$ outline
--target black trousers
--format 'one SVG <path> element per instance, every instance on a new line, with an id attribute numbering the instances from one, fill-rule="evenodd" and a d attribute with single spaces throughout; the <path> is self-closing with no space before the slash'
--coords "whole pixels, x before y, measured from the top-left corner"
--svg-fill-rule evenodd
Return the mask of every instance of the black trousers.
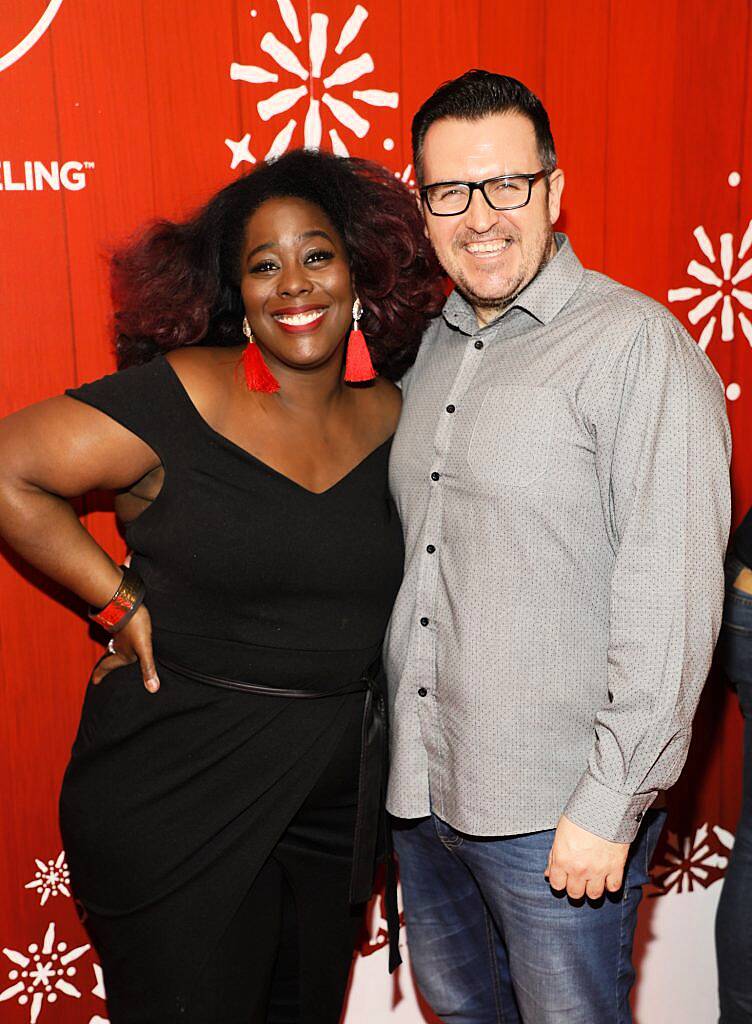
<path id="1" fill-rule="evenodd" d="M 350 905 L 349 894 L 357 797 L 357 760 L 360 748 L 360 706 L 355 702 L 351 723 L 328 764 L 237 907 L 228 909 L 228 922 L 218 942 L 213 942 L 177 1004 L 165 1005 L 165 991 L 172 991 L 172 978 L 185 967 L 176 960 L 171 940 L 178 929 L 194 929 L 200 936 L 204 893 L 194 886 L 189 894 L 176 892 L 157 913 L 152 910 L 146 920 L 135 914 L 132 919 L 88 914 L 85 922 L 103 963 L 106 988 L 108 962 L 113 964 L 113 973 L 127 991 L 107 990 L 110 1024 L 300 1024 L 338 1024 L 364 908 Z M 132 985 L 138 989 L 138 1010 L 133 1010 Z"/>
<path id="2" fill-rule="evenodd" d="M 275 855 L 265 865 L 204 966 L 187 1007 L 186 1024 L 297 1024 L 303 1020 L 337 1024 L 340 1018 L 360 917 L 357 913 L 333 913 L 325 898 L 332 893 L 318 869 L 306 879 L 295 873 L 303 886 L 295 884 Z"/>

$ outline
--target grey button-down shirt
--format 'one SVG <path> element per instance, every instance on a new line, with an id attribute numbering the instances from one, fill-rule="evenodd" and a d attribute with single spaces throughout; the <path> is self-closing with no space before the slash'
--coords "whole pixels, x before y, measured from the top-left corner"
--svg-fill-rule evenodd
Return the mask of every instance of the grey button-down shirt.
<path id="1" fill-rule="evenodd" d="M 729 435 L 722 385 L 709 360 L 665 307 L 599 274 L 584 270 L 564 235 L 558 235 L 559 252 L 501 317 L 481 329 L 470 306 L 455 290 L 426 334 L 415 365 L 403 382 L 404 409 L 392 450 L 391 482 L 406 533 L 406 574 L 393 614 L 386 646 L 391 708 L 391 771 L 387 804 L 392 815 L 413 818 L 433 812 L 460 831 L 479 836 L 518 834 L 555 827 L 561 813 L 594 834 L 629 843 L 657 792 L 673 785 L 686 759 L 693 716 L 719 630 L 723 592 L 722 562 L 729 529 Z"/>

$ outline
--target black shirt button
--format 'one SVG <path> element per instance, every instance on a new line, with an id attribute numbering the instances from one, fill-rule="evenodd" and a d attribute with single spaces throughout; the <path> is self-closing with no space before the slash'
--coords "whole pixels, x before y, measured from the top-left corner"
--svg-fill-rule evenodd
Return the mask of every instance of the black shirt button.
<path id="1" fill-rule="evenodd" d="M 429 619 L 426 617 L 421 617 L 420 622 L 421 626 L 426 627 L 429 623 Z"/>
<path id="2" fill-rule="evenodd" d="M 419 696 L 424 697 L 427 695 L 427 689 L 423 687 L 419 687 L 418 692 Z"/>
<path id="3" fill-rule="evenodd" d="M 446 408 L 446 412 L 450 414 L 454 413 L 456 408 L 453 404 L 449 404 Z"/>
<path id="4" fill-rule="evenodd" d="M 643 816 L 643 812 L 640 812 L 635 816 L 635 820 L 638 821 L 638 822 L 642 820 Z"/>
<path id="5" fill-rule="evenodd" d="M 479 350 L 483 348 L 484 347 L 484 343 L 480 340 L 476 340 L 474 344 L 475 344 L 475 348 Z"/>
<path id="6" fill-rule="evenodd" d="M 431 473 L 431 480 L 436 481 L 440 480 L 440 474 L 435 471 Z"/>
<path id="7" fill-rule="evenodd" d="M 436 549 L 434 545 L 430 544 L 426 546 L 426 549 L 427 553 L 432 554 L 434 553 Z"/>

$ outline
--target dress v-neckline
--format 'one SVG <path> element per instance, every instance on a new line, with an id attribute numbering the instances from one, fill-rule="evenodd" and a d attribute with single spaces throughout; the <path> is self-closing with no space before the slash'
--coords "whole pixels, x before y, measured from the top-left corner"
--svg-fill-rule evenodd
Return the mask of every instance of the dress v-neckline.
<path id="1" fill-rule="evenodd" d="M 341 486 L 347 481 L 373 457 L 385 447 L 391 444 L 395 433 L 390 434 L 383 442 L 369 452 L 356 464 L 327 488 L 321 491 L 314 491 L 274 467 L 213 428 L 202 415 L 193 401 L 179 376 L 168 360 L 163 358 L 164 363 L 168 369 L 169 374 L 188 409 L 201 428 L 216 440 L 239 456 L 262 468 L 298 490 L 313 497 L 324 497 Z"/>

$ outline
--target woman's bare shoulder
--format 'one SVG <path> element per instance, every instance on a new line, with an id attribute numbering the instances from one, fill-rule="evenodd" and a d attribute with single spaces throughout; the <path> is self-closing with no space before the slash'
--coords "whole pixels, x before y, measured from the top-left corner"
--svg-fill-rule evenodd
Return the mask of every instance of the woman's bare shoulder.
<path id="1" fill-rule="evenodd" d="M 242 348 L 234 348 L 203 346 L 190 346 L 171 351 L 165 356 L 194 404 L 205 418 L 211 418 L 212 412 L 226 400 L 228 393 L 234 382 Z"/>
<path id="2" fill-rule="evenodd" d="M 379 376 L 374 382 L 373 387 L 369 389 L 369 396 L 374 410 L 383 421 L 385 433 L 390 434 L 395 431 L 400 417 L 402 402 L 402 395 L 400 389 L 393 382 Z"/>

